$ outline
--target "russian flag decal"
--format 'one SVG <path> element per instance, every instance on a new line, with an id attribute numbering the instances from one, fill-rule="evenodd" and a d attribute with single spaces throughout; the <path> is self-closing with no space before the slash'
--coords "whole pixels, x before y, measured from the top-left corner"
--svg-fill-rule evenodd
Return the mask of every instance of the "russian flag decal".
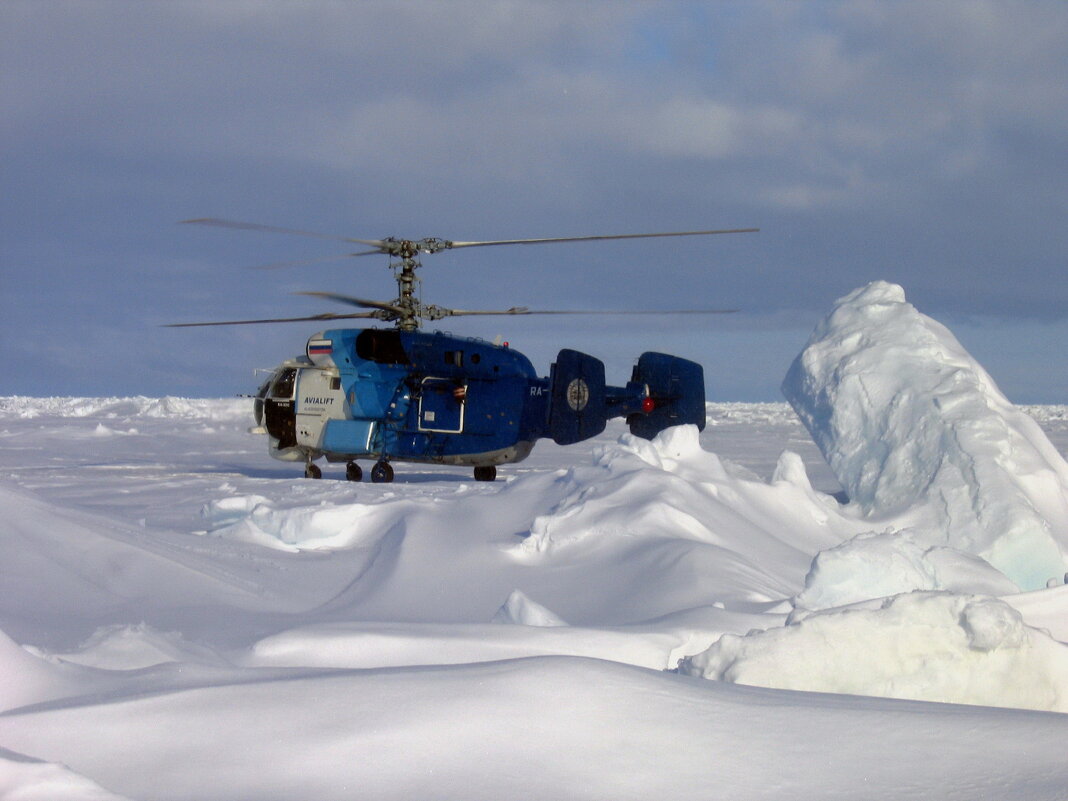
<path id="1" fill-rule="evenodd" d="M 332 353 L 332 340 L 309 340 L 307 350 L 309 356 L 316 355 L 328 355 Z"/>

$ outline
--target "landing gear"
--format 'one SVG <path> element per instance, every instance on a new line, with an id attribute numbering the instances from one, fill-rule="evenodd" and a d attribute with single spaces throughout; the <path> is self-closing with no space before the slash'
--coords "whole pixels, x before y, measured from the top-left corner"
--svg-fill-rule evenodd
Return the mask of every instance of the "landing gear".
<path id="1" fill-rule="evenodd" d="M 394 473 L 393 469 L 389 463 L 384 461 L 379 461 L 371 468 L 371 481 L 375 483 L 388 483 L 393 481 L 394 477 Z"/>
<path id="2" fill-rule="evenodd" d="M 306 465 L 305 470 L 305 478 L 316 479 L 321 479 L 322 475 L 321 469 L 313 463 L 309 461 Z"/>
<path id="3" fill-rule="evenodd" d="M 359 465 L 353 461 L 349 461 L 346 466 L 346 480 L 354 482 L 359 482 L 362 480 L 363 472 Z"/>
<path id="4" fill-rule="evenodd" d="M 474 467 L 474 477 L 476 481 L 485 481 L 490 482 L 495 481 L 496 475 L 496 467 L 492 465 L 487 466 L 478 466 Z"/>

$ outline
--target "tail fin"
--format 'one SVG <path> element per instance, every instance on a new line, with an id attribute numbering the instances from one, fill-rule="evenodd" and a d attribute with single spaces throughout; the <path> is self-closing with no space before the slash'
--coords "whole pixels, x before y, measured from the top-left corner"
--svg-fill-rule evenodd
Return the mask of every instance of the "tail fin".
<path id="1" fill-rule="evenodd" d="M 671 426 L 683 424 L 694 424 L 700 429 L 704 429 L 706 417 L 703 369 L 698 363 L 661 353 L 647 352 L 640 357 L 631 381 L 647 385 L 654 407 L 648 414 L 634 414 L 627 417 L 631 433 L 642 438 L 651 439 L 661 431 Z"/>
<path id="2" fill-rule="evenodd" d="M 551 371 L 551 394 L 549 410 L 549 434 L 557 444 L 568 445 L 590 438 L 602 432 L 606 428 L 605 379 L 605 366 L 599 359 L 577 351 L 566 349 L 560 351 Z"/>

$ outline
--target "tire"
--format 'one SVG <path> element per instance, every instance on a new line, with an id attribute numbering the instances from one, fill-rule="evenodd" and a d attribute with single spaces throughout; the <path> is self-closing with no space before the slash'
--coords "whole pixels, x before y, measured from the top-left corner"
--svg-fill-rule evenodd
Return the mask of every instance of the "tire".
<path id="1" fill-rule="evenodd" d="M 495 481 L 496 475 L 496 467 L 492 465 L 487 466 L 478 466 L 474 467 L 474 477 L 476 481 L 483 481 L 490 482 Z"/>
<path id="2" fill-rule="evenodd" d="M 346 466 L 346 480 L 353 482 L 360 482 L 363 476 L 363 472 L 359 465 L 352 461 L 349 461 Z"/>
<path id="3" fill-rule="evenodd" d="M 305 478 L 316 479 L 321 479 L 322 475 L 321 469 L 316 465 L 312 463 L 307 463 L 305 471 Z"/>
<path id="4" fill-rule="evenodd" d="M 386 462 L 380 461 L 375 464 L 371 471 L 371 481 L 374 483 L 388 483 L 393 481 L 394 477 L 394 471 L 390 464 Z"/>

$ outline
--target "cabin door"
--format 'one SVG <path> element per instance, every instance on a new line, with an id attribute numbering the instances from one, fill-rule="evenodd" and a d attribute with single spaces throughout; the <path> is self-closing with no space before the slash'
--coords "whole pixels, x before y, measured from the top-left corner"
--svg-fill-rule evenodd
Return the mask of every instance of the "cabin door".
<path id="1" fill-rule="evenodd" d="M 445 433 L 459 433 L 463 430 L 465 406 L 466 384 L 453 379 L 427 377 L 422 381 L 419 411 L 419 427 L 421 431 Z"/>

